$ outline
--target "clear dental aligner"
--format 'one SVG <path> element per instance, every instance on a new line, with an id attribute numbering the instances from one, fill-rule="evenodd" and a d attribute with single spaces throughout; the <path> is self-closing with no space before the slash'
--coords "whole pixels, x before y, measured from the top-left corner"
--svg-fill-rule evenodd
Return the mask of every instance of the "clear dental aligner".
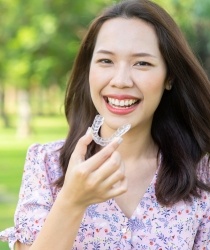
<path id="1" fill-rule="evenodd" d="M 97 144 L 101 146 L 105 146 L 109 144 L 114 138 L 119 137 L 120 137 L 128 131 L 131 127 L 131 125 L 130 124 L 126 124 L 118 128 L 114 134 L 110 137 L 108 138 L 104 138 L 100 137 L 98 133 L 100 128 L 104 121 L 104 117 L 103 117 L 100 115 L 96 115 L 95 119 L 94 120 L 91 129 L 92 127 L 92 131 L 93 139 L 95 142 Z"/>

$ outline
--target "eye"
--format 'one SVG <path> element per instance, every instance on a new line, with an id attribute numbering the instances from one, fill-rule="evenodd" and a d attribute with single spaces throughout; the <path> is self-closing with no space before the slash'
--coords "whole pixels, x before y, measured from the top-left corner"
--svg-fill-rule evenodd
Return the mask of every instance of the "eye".
<path id="1" fill-rule="evenodd" d="M 98 62 L 105 64 L 111 64 L 113 62 L 109 59 L 99 59 Z"/>
<path id="2" fill-rule="evenodd" d="M 135 62 L 134 66 L 151 66 L 151 63 L 144 61 L 140 61 L 136 63 Z"/>

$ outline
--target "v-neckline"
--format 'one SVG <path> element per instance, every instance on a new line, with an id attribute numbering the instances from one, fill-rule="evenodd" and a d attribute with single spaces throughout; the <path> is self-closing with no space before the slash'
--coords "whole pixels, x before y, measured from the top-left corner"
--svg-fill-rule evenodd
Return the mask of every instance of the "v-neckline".
<path id="1" fill-rule="evenodd" d="M 138 203 L 131 216 L 129 217 L 126 215 L 116 201 L 115 198 L 112 198 L 112 200 L 114 204 L 118 211 L 120 211 L 120 212 L 123 216 L 125 218 L 129 221 L 130 220 L 134 217 L 135 217 L 136 212 L 139 207 L 139 206 L 141 203 L 147 196 L 149 192 L 149 191 L 152 187 L 153 185 L 153 188 L 156 181 L 159 168 L 161 164 L 161 154 L 158 160 L 158 165 L 154 175 L 151 181 L 142 197 L 140 198 Z"/>

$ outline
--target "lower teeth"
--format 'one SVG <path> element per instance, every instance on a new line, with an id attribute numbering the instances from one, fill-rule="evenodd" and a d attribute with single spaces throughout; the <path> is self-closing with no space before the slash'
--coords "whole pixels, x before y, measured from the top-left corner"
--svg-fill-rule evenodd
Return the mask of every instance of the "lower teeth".
<path id="1" fill-rule="evenodd" d="M 132 106 L 133 105 L 125 106 L 118 106 L 111 103 L 110 104 L 109 102 L 110 106 L 117 108 L 128 108 Z"/>

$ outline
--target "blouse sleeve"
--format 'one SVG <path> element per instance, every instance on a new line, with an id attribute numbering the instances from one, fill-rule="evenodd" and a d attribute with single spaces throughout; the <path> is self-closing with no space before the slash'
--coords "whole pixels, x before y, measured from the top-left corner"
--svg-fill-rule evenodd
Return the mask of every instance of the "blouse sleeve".
<path id="1" fill-rule="evenodd" d="M 204 250 L 202 249 L 209 250 L 210 250 L 210 207 L 209 200 L 207 205 L 204 200 L 202 204 L 201 202 L 201 206 L 205 206 L 208 205 L 208 207 L 206 207 L 206 214 L 203 215 L 203 218 L 200 222 L 199 228 L 198 228 L 195 240 L 194 247 L 193 245 L 193 250 L 197 250 L 199 249 Z M 209 192 L 207 196 L 204 195 L 204 198 L 210 200 L 210 195 Z"/>
<path id="2" fill-rule="evenodd" d="M 48 177 L 48 173 L 46 167 L 48 165 L 46 162 L 46 152 L 43 146 L 38 144 L 36 144 L 31 146 L 28 150 L 26 158 L 20 191 L 19 195 L 19 199 L 14 218 L 15 226 L 7 229 L 0 233 L 0 240 L 4 241 L 8 241 L 10 249 L 14 249 L 14 245 L 17 240 L 24 244 L 31 245 L 35 239 L 40 230 L 53 203 L 52 188 Z"/>
<path id="3" fill-rule="evenodd" d="M 195 240 L 195 243 L 193 249 L 196 250 L 201 249 L 210 250 L 210 193 L 206 191 L 202 191 L 201 194 L 200 210 L 203 211 L 203 215 L 201 220 L 200 223 Z M 206 183 L 210 184 L 210 163 L 209 156 L 205 156 L 202 160 L 200 164 L 200 176 L 202 180 Z"/>

